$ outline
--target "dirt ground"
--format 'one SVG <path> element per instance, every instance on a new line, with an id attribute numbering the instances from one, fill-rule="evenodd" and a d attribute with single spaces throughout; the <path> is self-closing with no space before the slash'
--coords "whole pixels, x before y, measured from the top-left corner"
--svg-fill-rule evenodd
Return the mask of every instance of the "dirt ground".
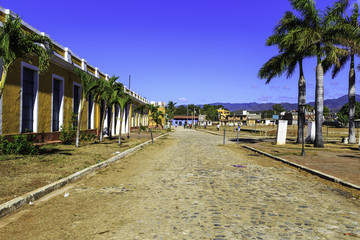
<path id="1" fill-rule="evenodd" d="M 40 149 L 40 154 L 31 156 L 27 155 L 0 155 L 0 204 L 56 181 L 72 174 L 85 168 L 112 157 L 117 154 L 151 139 L 150 134 L 143 131 L 139 136 L 138 133 L 131 133 L 129 140 L 126 135 L 123 136 L 122 145 L 118 146 L 118 139 L 114 138 L 113 140 L 105 139 L 103 143 L 88 143 L 82 144 L 80 148 L 76 148 L 73 144 L 71 145 L 55 144 L 42 146 Z M 154 139 L 162 133 L 155 130 L 153 135 Z"/>
<path id="2" fill-rule="evenodd" d="M 234 239 L 354 239 L 349 234 L 360 235 L 360 201 L 342 190 L 325 183 L 310 175 L 300 174 L 297 170 L 240 148 L 233 149 L 229 146 L 222 146 L 222 137 L 190 130 L 181 129 L 110 166 L 78 181 L 28 206 L 13 214 L 0 219 L 0 239 L 7 239 Z"/>

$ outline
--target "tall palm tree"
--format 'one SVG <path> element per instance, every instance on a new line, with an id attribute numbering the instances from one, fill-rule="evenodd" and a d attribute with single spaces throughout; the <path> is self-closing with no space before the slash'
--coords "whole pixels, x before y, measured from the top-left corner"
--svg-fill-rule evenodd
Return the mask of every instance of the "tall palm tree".
<path id="1" fill-rule="evenodd" d="M 303 69 L 303 59 L 308 56 L 311 55 L 309 50 L 299 50 L 296 46 L 296 39 L 293 39 L 291 44 L 281 44 L 288 32 L 306 25 L 303 19 L 298 17 L 290 11 L 287 11 L 284 16 L 276 27 L 273 34 L 267 39 L 266 46 L 277 46 L 279 49 L 279 54 L 273 57 L 263 65 L 258 74 L 259 78 L 266 79 L 266 85 L 275 77 L 280 76 L 286 73 L 287 78 L 290 78 L 293 74 L 297 64 L 299 67 L 298 94 L 298 126 L 297 143 L 302 143 L 304 132 L 303 132 L 305 121 L 303 109 L 299 106 L 306 104 L 306 87 Z"/>
<path id="2" fill-rule="evenodd" d="M 146 105 L 150 112 L 150 116 L 151 118 L 150 120 L 154 122 L 154 117 L 156 117 L 156 112 L 158 112 L 159 106 L 151 104 L 146 104 Z"/>
<path id="3" fill-rule="evenodd" d="M 120 128 L 118 142 L 120 146 L 121 144 L 122 126 L 123 117 L 125 108 L 131 101 L 131 97 L 127 94 L 124 93 L 120 95 L 117 95 L 116 100 L 120 107 Z"/>
<path id="4" fill-rule="evenodd" d="M 0 56 L 2 59 L 2 72 L 0 84 L 0 100 L 3 93 L 8 72 L 10 67 L 14 61 L 20 58 L 23 58 L 31 62 L 30 56 L 36 55 L 39 59 L 39 69 L 40 73 L 46 72 L 49 66 L 49 62 L 52 55 L 52 44 L 51 40 L 47 37 L 33 33 L 26 33 L 21 27 L 21 18 L 17 16 L 15 18 L 10 15 L 6 15 L 6 20 L 0 28 Z"/>
<path id="5" fill-rule="evenodd" d="M 105 79 L 100 80 L 100 87 L 95 91 L 94 98 L 95 99 L 97 103 L 102 103 L 103 101 L 104 105 L 102 112 L 102 118 L 100 124 L 100 142 L 103 142 L 103 129 L 106 112 L 110 104 L 110 100 L 114 92 L 122 93 L 122 87 L 121 89 L 122 84 L 117 83 L 118 76 L 117 78 L 114 74 L 113 76 L 108 79 L 109 80 L 103 80 Z"/>
<path id="6" fill-rule="evenodd" d="M 135 111 L 143 117 L 144 117 L 144 114 L 146 109 L 146 105 L 138 105 L 137 107 L 136 105 Z M 142 124 L 140 123 L 139 131 L 139 135 L 141 132 L 141 128 Z"/>
<path id="7" fill-rule="evenodd" d="M 359 54 L 360 36 L 360 29 L 358 20 L 359 14 L 359 8 L 357 3 L 354 3 L 351 16 L 349 17 L 344 13 L 337 15 L 333 25 L 328 28 L 328 35 L 332 37 L 332 42 L 335 43 L 326 49 L 328 53 L 326 58 L 324 61 L 324 68 L 328 68 L 333 65 L 332 78 L 334 78 L 346 64 L 350 61 L 348 94 L 349 110 L 349 143 L 356 143 L 355 132 L 355 62 L 354 64 L 355 54 Z"/>
<path id="8" fill-rule="evenodd" d="M 117 103 L 117 97 L 123 93 L 124 91 L 124 87 L 122 83 L 117 83 L 115 87 L 115 90 L 113 91 L 108 103 L 110 111 L 112 111 L 112 110 Z M 112 137 L 112 131 L 113 119 L 114 118 L 110 117 L 109 132 L 109 138 L 111 141 Z M 112 115 L 112 114 L 113 113 L 109 114 Z"/>
<path id="9" fill-rule="evenodd" d="M 79 147 L 79 143 L 81 126 L 81 121 L 84 109 L 85 109 L 85 103 L 87 98 L 95 89 L 99 87 L 99 80 L 93 77 L 89 74 L 82 70 L 81 69 L 75 68 L 74 70 L 76 74 L 80 76 L 81 80 L 81 102 L 80 104 L 81 108 L 78 115 L 77 125 L 76 140 L 76 147 Z"/>
<path id="10" fill-rule="evenodd" d="M 292 44 L 294 39 L 296 39 L 296 45 L 298 50 L 305 51 L 310 49 L 314 49 L 313 56 L 317 58 L 316 75 L 315 109 L 315 129 L 316 133 L 315 138 L 314 147 L 324 147 L 322 131 L 324 98 L 324 86 L 323 82 L 324 78 L 324 70 L 322 61 L 324 54 L 324 47 L 331 44 L 327 35 L 326 34 L 326 29 L 337 15 L 342 13 L 348 4 L 348 0 L 340 0 L 334 3 L 333 7 L 327 9 L 325 14 L 323 14 L 317 9 L 313 0 L 290 0 L 292 7 L 299 12 L 301 17 L 303 18 L 306 25 L 291 30 L 284 38 L 281 44 L 288 46 Z"/>

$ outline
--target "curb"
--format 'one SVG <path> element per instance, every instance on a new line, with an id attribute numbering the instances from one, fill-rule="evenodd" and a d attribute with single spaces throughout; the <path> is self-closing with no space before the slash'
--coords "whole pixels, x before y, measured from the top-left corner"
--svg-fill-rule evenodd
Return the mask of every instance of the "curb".
<path id="1" fill-rule="evenodd" d="M 223 136 L 223 134 L 215 132 L 208 130 L 195 130 L 198 131 L 208 133 L 209 133 L 214 135 Z"/>
<path id="2" fill-rule="evenodd" d="M 333 176 L 307 167 L 293 162 L 287 160 L 279 157 L 274 156 L 265 152 L 259 150 L 245 145 L 241 146 L 249 150 L 253 151 L 271 158 L 275 160 L 280 161 L 287 164 L 298 168 L 317 176 L 327 180 L 335 182 L 347 187 L 353 188 L 357 190 L 360 190 L 360 186 L 347 182 L 342 179 Z"/>
<path id="3" fill-rule="evenodd" d="M 32 201 L 39 199 L 47 194 L 52 192 L 79 178 L 80 178 L 98 169 L 105 167 L 114 162 L 129 154 L 138 150 L 144 146 L 150 144 L 153 140 L 149 140 L 145 142 L 123 152 L 109 159 L 99 163 L 86 168 L 73 174 L 69 176 L 52 183 L 45 186 L 32 191 L 21 196 L 4 203 L 0 205 L 0 218 L 1 218 L 11 213 L 26 204 Z M 158 139 L 168 135 L 169 133 L 154 138 L 154 141 Z"/>

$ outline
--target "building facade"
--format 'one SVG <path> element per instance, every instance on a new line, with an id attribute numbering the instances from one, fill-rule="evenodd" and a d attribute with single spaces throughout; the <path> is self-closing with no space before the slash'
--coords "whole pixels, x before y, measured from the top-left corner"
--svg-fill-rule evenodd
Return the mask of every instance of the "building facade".
<path id="1" fill-rule="evenodd" d="M 53 53 L 48 71 L 43 74 L 39 74 L 38 61 L 37 57 L 31 57 L 31 62 L 21 59 L 17 59 L 11 66 L 7 78 L 2 98 L 0 104 L 0 133 L 6 135 L 14 135 L 24 133 L 41 134 L 44 141 L 49 141 L 58 139 L 61 127 L 67 125 L 70 120 L 73 113 L 77 114 L 80 109 L 81 89 L 82 85 L 80 77 L 74 71 L 75 68 L 79 68 L 92 75 L 98 78 L 102 78 L 107 80 L 109 76 L 74 53 L 68 48 L 52 40 L 53 44 Z M 147 99 L 125 87 L 125 92 L 131 97 L 132 101 L 124 110 L 124 117 L 122 127 L 120 124 L 120 109 L 118 105 L 111 109 L 106 110 L 106 118 L 103 131 L 109 135 L 109 119 L 113 118 L 113 127 L 111 130 L 113 135 L 117 135 L 121 126 L 123 133 L 129 132 L 132 127 L 144 126 L 148 126 L 148 113 L 141 115 L 133 111 L 135 106 L 149 103 Z M 87 96 L 87 100 L 81 122 L 81 131 L 90 131 L 99 133 L 100 129 L 101 106 L 93 101 L 91 96 Z M 22 27 L 25 31 L 50 37 L 44 33 L 39 31 L 22 20 Z M 4 22 L 7 15 L 17 16 L 14 13 L 7 9 L 0 7 L 0 25 Z"/>

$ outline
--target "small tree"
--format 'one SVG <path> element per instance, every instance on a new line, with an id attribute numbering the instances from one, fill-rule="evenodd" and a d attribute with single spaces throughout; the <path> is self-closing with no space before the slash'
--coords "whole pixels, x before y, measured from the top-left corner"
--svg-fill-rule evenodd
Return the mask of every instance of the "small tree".
<path id="1" fill-rule="evenodd" d="M 280 113 L 285 111 L 285 110 L 281 104 L 274 104 L 272 107 L 273 111 L 277 114 L 281 114 Z"/>
<path id="2" fill-rule="evenodd" d="M 118 96 L 122 94 L 124 90 L 123 90 L 124 88 L 122 83 L 117 83 L 116 88 L 116 90 L 112 92 L 112 94 L 109 100 L 110 111 L 112 111 L 113 107 L 116 106 L 117 102 L 117 100 Z M 112 133 L 111 131 L 113 123 L 113 119 L 111 116 L 110 120 L 109 129 L 109 138 L 111 141 L 112 137 Z"/>
<path id="3" fill-rule="evenodd" d="M 130 96 L 126 94 L 121 94 L 123 95 L 118 95 L 116 98 L 116 102 L 119 104 L 120 108 L 120 126 L 119 137 L 118 142 L 120 146 L 121 144 L 122 126 L 123 116 L 125 107 L 131 102 L 131 98 Z"/>
<path id="4" fill-rule="evenodd" d="M 122 85 L 123 84 L 118 83 L 117 80 L 119 78 L 114 75 L 113 76 L 108 79 L 110 80 L 106 80 L 102 79 L 100 81 L 99 88 L 95 91 L 94 98 L 97 103 L 105 102 L 104 103 L 104 107 L 102 113 L 102 118 L 100 124 L 100 142 L 104 141 L 103 140 L 103 129 L 106 111 L 110 104 L 111 106 L 110 102 L 112 95 L 116 92 L 119 94 L 121 94 L 123 90 Z"/>
<path id="5" fill-rule="evenodd" d="M 146 105 L 138 105 L 137 107 L 136 105 L 135 111 L 139 113 L 138 114 L 142 115 L 143 116 L 145 112 L 146 108 Z M 140 123 L 139 131 L 139 135 L 141 132 L 141 128 L 142 124 Z"/>
<path id="6" fill-rule="evenodd" d="M 11 15 L 7 15 L 5 23 L 0 27 L 0 56 L 2 59 L 2 72 L 0 84 L 0 99 L 1 99 L 5 85 L 6 80 L 9 69 L 13 62 L 19 58 L 23 58 L 31 62 L 30 56 L 36 55 L 39 59 L 39 69 L 40 73 L 46 72 L 49 66 L 49 62 L 52 54 L 52 44 L 51 40 L 47 37 L 33 33 L 26 33 L 21 27 L 21 18 L 17 16 L 14 19 Z"/>
<path id="7" fill-rule="evenodd" d="M 76 139 L 76 147 L 79 147 L 80 136 L 81 124 L 81 120 L 83 112 L 85 108 L 85 104 L 87 96 L 89 96 L 93 91 L 99 87 L 99 81 L 95 78 L 94 78 L 89 74 L 80 69 L 76 68 L 74 70 L 76 74 L 80 76 L 82 85 L 81 88 L 81 105 L 80 103 L 81 108 L 79 113 L 78 116 L 77 124 Z"/>
<path id="8" fill-rule="evenodd" d="M 163 128 L 162 122 L 162 118 L 165 116 L 163 112 L 161 111 L 156 111 L 156 113 L 155 111 L 153 115 L 152 113 L 152 118 L 156 125 L 156 127 L 157 129 L 159 125 Z"/>
<path id="9" fill-rule="evenodd" d="M 154 120 L 154 117 L 156 117 L 155 114 L 158 110 L 159 108 L 159 106 L 156 106 L 152 104 L 148 104 L 146 105 L 150 112 L 150 116 L 152 121 L 156 123 Z"/>
<path id="10" fill-rule="evenodd" d="M 337 114 L 338 120 L 343 126 L 348 124 L 349 122 L 349 103 L 346 103 L 340 110 Z M 355 112 L 354 116 L 357 120 L 358 119 L 360 118 L 360 103 L 356 101 L 355 104 Z"/>

